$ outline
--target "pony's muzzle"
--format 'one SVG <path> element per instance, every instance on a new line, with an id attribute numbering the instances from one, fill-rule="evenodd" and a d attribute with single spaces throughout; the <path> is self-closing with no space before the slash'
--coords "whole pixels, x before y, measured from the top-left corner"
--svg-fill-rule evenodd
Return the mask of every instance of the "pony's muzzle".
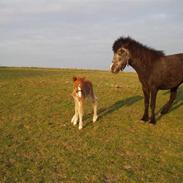
<path id="1" fill-rule="evenodd" d="M 113 73 L 117 73 L 118 72 L 117 69 L 116 69 L 114 64 L 111 64 L 110 67 L 110 71 Z"/>
<path id="2" fill-rule="evenodd" d="M 113 72 L 113 62 L 110 66 L 110 71 Z"/>

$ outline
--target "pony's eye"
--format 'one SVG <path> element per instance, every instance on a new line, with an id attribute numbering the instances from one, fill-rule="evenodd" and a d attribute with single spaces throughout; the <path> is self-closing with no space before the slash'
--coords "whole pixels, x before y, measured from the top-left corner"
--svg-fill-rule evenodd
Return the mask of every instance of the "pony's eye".
<path id="1" fill-rule="evenodd" d="M 122 60 L 122 56 L 118 56 L 118 60 L 121 61 Z"/>

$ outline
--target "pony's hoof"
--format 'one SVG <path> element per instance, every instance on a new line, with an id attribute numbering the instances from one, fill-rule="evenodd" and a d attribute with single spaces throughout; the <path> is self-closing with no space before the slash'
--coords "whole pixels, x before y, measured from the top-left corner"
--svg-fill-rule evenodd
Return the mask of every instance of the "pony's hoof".
<path id="1" fill-rule="evenodd" d="M 149 123 L 155 125 L 156 124 L 156 120 L 154 119 L 155 118 L 151 119 Z"/>
<path id="2" fill-rule="evenodd" d="M 149 119 L 149 117 L 147 116 L 143 116 L 141 119 L 142 121 L 147 122 Z"/>
<path id="3" fill-rule="evenodd" d="M 84 127 L 81 126 L 80 125 L 78 129 L 80 130 Z"/>
<path id="4" fill-rule="evenodd" d="M 98 117 L 99 116 L 95 116 L 94 118 L 93 116 L 93 123 L 97 121 Z"/>
<path id="5" fill-rule="evenodd" d="M 161 112 L 162 115 L 168 113 L 169 109 L 165 108 L 163 108 Z"/>

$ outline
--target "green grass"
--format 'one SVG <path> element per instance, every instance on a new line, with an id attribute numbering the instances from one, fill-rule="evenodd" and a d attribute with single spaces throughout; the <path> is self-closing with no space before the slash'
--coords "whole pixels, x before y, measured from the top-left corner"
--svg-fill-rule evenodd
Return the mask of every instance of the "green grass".
<path id="1" fill-rule="evenodd" d="M 0 182 L 6 182 L 10 183 L 17 182 L 36 182 L 93 183 L 109 183 L 113 182 L 132 183 L 183 183 L 183 90 L 183 86 L 179 89 L 177 98 L 170 112 L 166 115 L 162 117 L 158 117 L 157 125 L 154 126 L 140 122 L 143 112 L 143 100 L 141 86 L 135 73 L 121 73 L 115 76 L 109 72 L 80 70 L 56 69 L 15 68 L 0 68 Z M 70 121 L 74 112 L 74 103 L 71 96 L 72 88 L 72 76 L 76 75 L 85 76 L 93 82 L 98 100 L 99 119 L 94 125 L 92 121 L 91 105 L 86 104 L 84 127 L 80 132 L 77 127 L 71 125 Z M 157 115 L 162 107 L 169 97 L 169 93 L 161 90 L 158 94 L 156 110 Z"/>

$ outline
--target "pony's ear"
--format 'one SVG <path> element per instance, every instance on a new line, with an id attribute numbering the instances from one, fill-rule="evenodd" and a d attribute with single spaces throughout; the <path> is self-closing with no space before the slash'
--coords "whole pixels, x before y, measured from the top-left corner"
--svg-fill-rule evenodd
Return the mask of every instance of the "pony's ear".
<path id="1" fill-rule="evenodd" d="M 73 80 L 74 82 L 78 79 L 77 78 L 76 76 L 73 76 Z"/>
<path id="2" fill-rule="evenodd" d="M 121 55 L 125 52 L 123 47 L 122 47 L 118 49 L 117 52 L 120 56 Z"/>

